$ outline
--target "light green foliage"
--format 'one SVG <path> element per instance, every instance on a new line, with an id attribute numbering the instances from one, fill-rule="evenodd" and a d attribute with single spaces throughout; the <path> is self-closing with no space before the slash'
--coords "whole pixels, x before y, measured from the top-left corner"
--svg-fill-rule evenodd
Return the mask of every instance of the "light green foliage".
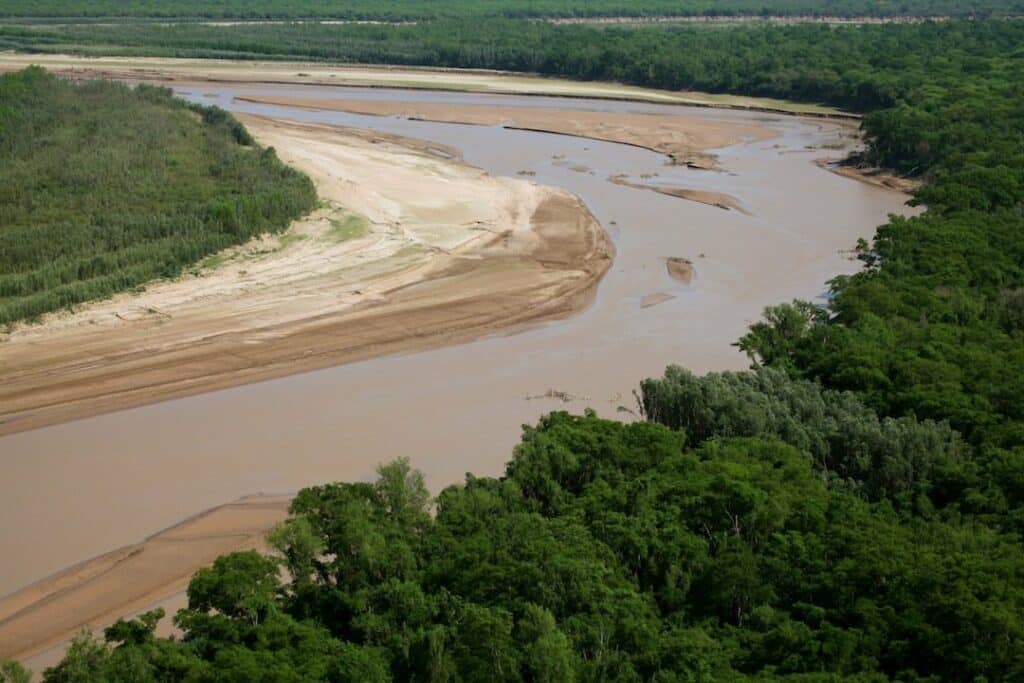
<path id="1" fill-rule="evenodd" d="M 257 148 L 241 124 L 221 109 L 188 105 L 172 97 L 171 90 L 142 85 L 134 89 L 104 80 L 72 85 L 35 67 L 0 77 L 0 323 L 15 321 L 131 289 L 156 277 L 173 277 L 201 259 L 266 231 L 280 231 L 315 203 L 315 193 L 309 179 L 283 165 L 270 150 Z"/>
<path id="2" fill-rule="evenodd" d="M 338 241 L 346 241 L 362 237 L 369 233 L 370 227 L 368 220 L 364 217 L 356 214 L 348 214 L 341 220 L 332 219 L 330 222 L 331 227 L 326 234 L 327 238 Z"/>
<path id="3" fill-rule="evenodd" d="M 277 564 L 253 551 L 218 558 L 212 568 L 199 570 L 188 586 L 188 596 L 190 607 L 202 613 L 213 611 L 229 619 L 244 621 L 255 627 L 268 618 L 275 608 L 274 597 L 279 585 Z"/>
<path id="4" fill-rule="evenodd" d="M 0 683 L 30 683 L 32 673 L 17 662 L 8 660 L 0 662 Z"/>
<path id="5" fill-rule="evenodd" d="M 804 452 L 828 482 L 851 487 L 872 499 L 912 500 L 915 495 L 928 489 L 932 480 L 946 476 L 949 470 L 962 464 L 964 447 L 958 435 L 944 424 L 907 417 L 881 419 L 852 394 L 825 390 L 813 382 L 791 380 L 784 372 L 770 368 L 740 373 L 712 373 L 698 378 L 680 367 L 670 366 L 662 379 L 641 382 L 642 407 L 647 418 L 683 431 L 688 445 L 695 448 L 711 437 L 750 436 L 780 439 Z"/>
<path id="6" fill-rule="evenodd" d="M 325 546 L 322 538 L 315 533 L 307 518 L 297 517 L 285 521 L 274 528 L 268 535 L 268 541 L 272 547 L 280 553 L 284 559 L 284 563 L 294 583 L 300 585 L 312 580 L 312 575 L 315 560 L 324 552 Z"/>

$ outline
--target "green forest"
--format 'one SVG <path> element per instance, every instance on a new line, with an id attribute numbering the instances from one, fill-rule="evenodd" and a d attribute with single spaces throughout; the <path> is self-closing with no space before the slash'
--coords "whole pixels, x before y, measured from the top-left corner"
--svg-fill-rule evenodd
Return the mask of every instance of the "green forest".
<path id="1" fill-rule="evenodd" d="M 400 21 L 471 17 L 543 18 L 550 17 L 597 17 L 720 16 L 773 15 L 865 17 L 942 16 L 986 16 L 1024 13 L 1024 3 L 1019 0 L 903 0 L 896 2 L 885 0 L 683 0 L 373 0 L 155 0 L 6 0 L 0 7 L 0 17 L 123 18 L 248 19 L 330 18 L 335 19 Z"/>
<path id="2" fill-rule="evenodd" d="M 272 150 L 259 148 L 238 121 L 219 108 L 190 105 L 173 97 L 169 89 L 142 85 L 136 88 L 105 81 L 72 84 L 38 68 L 0 76 L 0 324 L 12 323 L 140 286 L 153 279 L 174 277 L 203 257 L 262 233 L 280 231 L 316 204 L 312 181 L 280 162 Z"/>
<path id="3" fill-rule="evenodd" d="M 110 626 L 103 639 L 79 638 L 46 681 L 737 681 L 1024 681 L 1024 21 L 992 21 L 828 28 L 823 26 L 607 29 L 494 20 L 393 27 L 370 26 L 134 27 L 118 35 L 106 27 L 3 30 L 0 41 L 39 49 L 274 56 L 496 68 L 827 103 L 862 112 L 866 149 L 858 162 L 881 165 L 925 181 L 912 200 L 928 208 L 919 218 L 894 218 L 856 248 L 864 270 L 832 280 L 826 307 L 800 301 L 775 305 L 737 343 L 754 364 L 750 371 L 696 376 L 676 366 L 638 386 L 644 420 L 630 424 L 556 412 L 526 428 L 501 478 L 473 477 L 430 498 L 420 475 L 401 459 L 380 467 L 375 482 L 328 484 L 303 490 L 293 502 L 291 518 L 270 536 L 275 555 L 231 554 L 193 576 L 186 608 L 173 617 L 184 635 L 174 641 L 153 636 L 160 611 Z"/>

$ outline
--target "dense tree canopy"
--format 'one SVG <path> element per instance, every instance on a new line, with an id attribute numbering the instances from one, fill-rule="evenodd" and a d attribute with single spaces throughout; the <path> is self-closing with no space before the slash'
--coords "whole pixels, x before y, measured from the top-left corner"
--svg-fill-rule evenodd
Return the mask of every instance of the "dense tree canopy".
<path id="1" fill-rule="evenodd" d="M 0 324 L 20 320 L 138 286 L 154 278 L 174 276 L 203 257 L 267 231 L 282 231 L 292 220 L 313 207 L 316 197 L 311 180 L 281 163 L 272 150 L 258 148 L 240 123 L 222 109 L 189 105 L 172 97 L 170 89 L 142 85 L 135 88 L 103 80 L 74 85 L 36 67 L 0 77 Z"/>

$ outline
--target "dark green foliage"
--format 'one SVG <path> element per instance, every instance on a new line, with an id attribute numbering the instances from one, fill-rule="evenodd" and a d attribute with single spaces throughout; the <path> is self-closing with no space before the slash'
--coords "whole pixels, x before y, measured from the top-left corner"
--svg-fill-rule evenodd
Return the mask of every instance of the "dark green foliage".
<path id="1" fill-rule="evenodd" d="M 276 563 L 252 553 L 235 553 L 196 575 L 189 588 L 189 606 L 175 618 L 186 634 L 180 642 L 152 638 L 153 614 L 107 629 L 108 646 L 81 639 L 46 680 L 462 681 L 933 680 L 1012 680 L 1024 673 L 1024 558 L 1018 540 L 965 520 L 897 514 L 888 501 L 872 502 L 824 480 L 809 451 L 769 439 L 708 434 L 702 442 L 652 423 L 620 423 L 556 412 L 526 431 L 503 479 L 474 479 L 442 491 L 431 517 L 422 478 L 401 461 L 382 467 L 376 483 L 334 484 L 303 490 L 293 503 L 294 516 L 273 536 L 291 580 L 281 584 Z M 772 373 L 709 378 L 706 385 L 724 382 L 740 395 L 793 406 L 806 402 L 830 405 L 844 400 Z M 721 409 L 742 418 L 742 405 Z M 665 382 L 693 383 L 673 374 Z"/>
<path id="2" fill-rule="evenodd" d="M 191 105 L 173 98 L 170 89 L 142 85 L 135 89 L 103 80 L 74 85 L 34 67 L 0 77 L 0 323 L 9 323 L 129 289 L 158 277 L 173 277 L 203 257 L 267 231 L 279 231 L 315 204 L 315 192 L 309 179 L 281 164 L 272 151 L 257 148 L 243 126 L 224 110 Z"/>
<path id="3" fill-rule="evenodd" d="M 889 16 L 1003 15 L 1024 12 L 1024 5 L 1015 0 L 904 0 L 900 3 L 878 2 L 871 0 L 755 0 L 373 0 L 290 0 L 93 0 L 6 0 L 0 8 L 0 17 L 122 17 L 243 18 L 255 20 L 273 18 L 339 18 L 365 20 L 417 20 L 472 16 L 551 17 L 742 15 Z"/>

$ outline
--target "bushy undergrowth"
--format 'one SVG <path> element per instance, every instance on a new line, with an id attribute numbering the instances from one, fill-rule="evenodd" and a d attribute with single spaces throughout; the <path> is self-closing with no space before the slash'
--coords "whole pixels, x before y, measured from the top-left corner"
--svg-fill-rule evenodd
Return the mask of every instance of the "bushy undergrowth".
<path id="1" fill-rule="evenodd" d="M 171 90 L 144 85 L 133 88 L 115 82 L 95 81 L 77 84 L 64 81 L 36 67 L 0 77 L 0 324 L 22 320 L 136 287 L 156 278 L 173 277 L 203 257 L 264 232 L 279 231 L 316 204 L 315 190 L 308 178 L 281 163 L 272 150 L 257 147 L 239 122 L 221 109 L 190 105 L 172 97 Z"/>

